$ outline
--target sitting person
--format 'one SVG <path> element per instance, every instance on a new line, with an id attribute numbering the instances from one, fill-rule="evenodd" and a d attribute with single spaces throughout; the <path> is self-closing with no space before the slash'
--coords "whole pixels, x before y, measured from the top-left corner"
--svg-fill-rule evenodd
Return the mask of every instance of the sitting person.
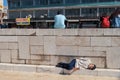
<path id="1" fill-rule="evenodd" d="M 55 22 L 54 27 L 56 29 L 65 29 L 66 25 L 65 25 L 67 20 L 65 16 L 63 14 L 62 15 L 60 11 L 58 11 L 56 16 L 54 18 Z"/>
<path id="2" fill-rule="evenodd" d="M 61 62 L 56 65 L 56 67 L 60 67 L 65 69 L 70 70 L 68 74 L 70 74 L 77 70 L 82 69 L 86 69 L 93 70 L 97 67 L 96 66 L 95 64 L 92 64 L 91 60 L 87 58 L 81 58 L 77 59 L 73 59 L 70 63 L 65 63 Z"/>
<path id="3" fill-rule="evenodd" d="M 103 13 L 101 18 L 100 16 L 101 26 L 103 28 L 110 28 L 110 19 L 108 15 L 106 14 L 108 13 Z"/>

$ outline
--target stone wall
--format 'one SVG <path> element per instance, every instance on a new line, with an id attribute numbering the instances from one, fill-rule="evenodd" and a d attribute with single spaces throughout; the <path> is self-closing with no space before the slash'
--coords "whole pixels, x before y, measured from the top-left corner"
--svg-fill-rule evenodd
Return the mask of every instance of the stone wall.
<path id="1" fill-rule="evenodd" d="M 1 29 L 0 32 L 0 62 L 3 63 L 25 64 L 40 65 L 55 65 L 59 62 L 64 61 L 64 62 L 68 62 L 74 58 L 85 57 L 89 58 L 93 61 L 92 62 L 96 64 L 98 68 L 107 68 L 120 69 L 120 62 L 119 64 L 120 58 L 120 29 Z"/>

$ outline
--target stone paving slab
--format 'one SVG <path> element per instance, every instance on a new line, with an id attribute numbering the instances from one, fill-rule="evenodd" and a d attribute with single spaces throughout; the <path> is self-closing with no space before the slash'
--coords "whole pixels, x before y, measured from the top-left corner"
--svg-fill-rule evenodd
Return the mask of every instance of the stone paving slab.
<path id="1" fill-rule="evenodd" d="M 44 73 L 40 73 L 28 72 L 24 72 L 10 71 L 4 71 L 0 70 L 0 80 L 120 80 L 120 78 L 110 77 L 103 77 L 93 76 L 89 76 L 87 75 L 88 76 L 84 75 L 64 75 L 56 74 Z"/>

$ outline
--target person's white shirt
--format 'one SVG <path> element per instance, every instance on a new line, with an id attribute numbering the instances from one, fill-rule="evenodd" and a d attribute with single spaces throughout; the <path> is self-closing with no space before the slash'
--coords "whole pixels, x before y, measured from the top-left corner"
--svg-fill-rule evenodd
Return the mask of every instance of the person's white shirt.
<path id="1" fill-rule="evenodd" d="M 65 27 L 65 23 L 66 17 L 64 15 L 60 14 L 56 15 L 54 19 L 55 21 L 54 28 L 60 28 L 64 29 Z"/>
<path id="2" fill-rule="evenodd" d="M 91 60 L 87 58 L 78 58 L 80 59 L 76 59 L 75 68 L 83 69 L 87 69 L 89 64 L 91 63 Z"/>

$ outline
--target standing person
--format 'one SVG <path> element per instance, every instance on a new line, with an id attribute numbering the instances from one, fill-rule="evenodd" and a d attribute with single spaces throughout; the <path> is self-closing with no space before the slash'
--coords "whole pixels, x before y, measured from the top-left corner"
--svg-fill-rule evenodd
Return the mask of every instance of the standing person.
<path id="1" fill-rule="evenodd" d="M 120 8 L 117 8 L 115 19 L 115 24 L 116 28 L 120 28 Z"/>
<path id="2" fill-rule="evenodd" d="M 110 28 L 110 19 L 109 18 L 111 17 L 106 14 L 108 13 L 103 13 L 101 18 L 100 19 L 101 23 L 101 27 L 104 28 Z"/>
<path id="3" fill-rule="evenodd" d="M 66 17 L 59 12 L 61 11 L 58 11 L 57 14 L 54 19 L 55 21 L 54 28 L 60 29 L 58 28 L 64 29 L 65 27 L 65 25 Z"/>
<path id="4" fill-rule="evenodd" d="M 90 59 L 86 58 L 80 58 L 78 59 L 74 59 L 69 63 L 65 63 L 61 62 L 56 65 L 56 67 L 59 67 L 69 70 L 69 73 L 67 74 L 72 74 L 73 72 L 77 70 L 84 69 L 94 70 L 96 67 L 96 65 L 92 63 Z"/>
<path id="5" fill-rule="evenodd" d="M 116 28 L 120 28 L 120 8 L 118 8 L 111 14 L 110 18 L 112 26 L 114 26 Z"/>

